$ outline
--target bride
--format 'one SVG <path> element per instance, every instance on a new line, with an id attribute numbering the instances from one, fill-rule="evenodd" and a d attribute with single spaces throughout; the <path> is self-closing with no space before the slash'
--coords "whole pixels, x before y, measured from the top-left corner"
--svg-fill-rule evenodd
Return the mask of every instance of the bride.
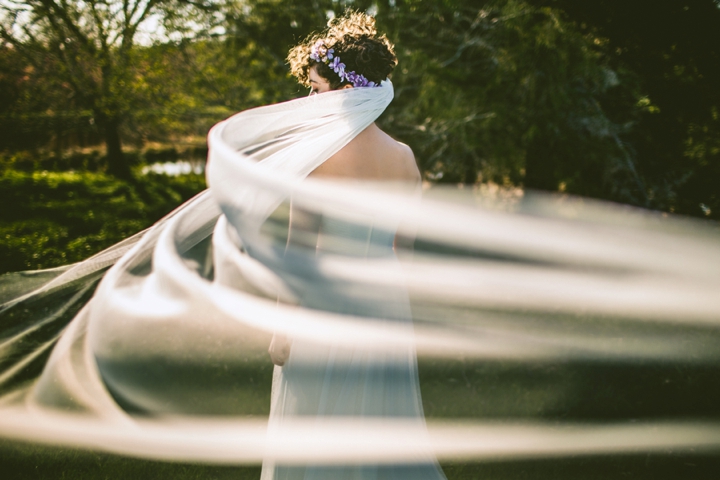
<path id="1" fill-rule="evenodd" d="M 394 97 L 392 83 L 386 79 L 396 63 L 391 46 L 366 15 L 350 13 L 290 52 L 291 71 L 311 89 L 311 96 L 242 112 L 216 125 L 209 133 L 208 189 L 151 228 L 79 264 L 34 275 L 21 273 L 0 279 L 0 437 L 86 448 L 151 459 L 221 463 L 263 463 L 262 478 L 443 478 L 434 455 L 449 459 L 524 458 L 617 452 L 619 448 L 640 452 L 720 447 L 720 429 L 690 422 L 668 426 L 662 421 L 631 425 L 622 421 L 599 427 L 573 420 L 565 430 L 532 409 L 541 422 L 482 425 L 470 410 L 453 423 L 435 419 L 427 432 L 418 383 L 417 354 L 441 359 L 510 360 L 533 366 L 550 362 L 654 362 L 663 366 L 718 365 L 720 250 L 716 229 L 568 199 L 558 206 L 524 199 L 523 216 L 478 208 L 473 191 L 449 192 L 417 202 L 418 175 L 411 150 L 387 136 L 374 123 Z M 273 367 L 269 422 L 260 371 L 269 379 L 268 345 Z M 558 394 L 558 404 L 578 403 L 568 387 L 542 386 Z M 416 235 L 423 242 L 407 263 L 401 242 Z M 479 403 L 469 387 L 455 405 Z M 493 379 L 482 376 L 482 392 L 491 392 Z M 448 392 L 435 387 L 435 401 L 445 401 Z M 704 412 L 688 411 L 686 417 L 702 419 Z"/>
<path id="2" fill-rule="evenodd" d="M 271 432 L 281 436 L 283 422 L 290 418 L 357 417 L 414 418 L 421 423 L 423 417 L 414 351 L 410 343 L 396 346 L 394 351 L 381 351 L 357 344 L 330 344 L 312 339 L 290 341 L 286 336 L 276 333 L 269 348 L 270 355 L 275 365 L 270 422 Z M 311 88 L 311 95 L 340 94 L 351 89 L 389 89 L 388 77 L 397 63 L 392 46 L 386 37 L 377 35 L 373 18 L 360 13 L 351 13 L 332 22 L 326 30 L 292 49 L 288 57 L 292 72 L 302 83 Z M 309 253 L 323 259 L 341 255 L 362 258 L 382 258 L 385 265 L 378 275 L 400 268 L 394 261 L 394 233 L 392 229 L 375 225 L 372 216 L 350 222 L 335 218 L 331 211 L 315 217 L 292 204 L 285 258 L 288 262 Z M 391 138 L 372 122 L 338 151 L 308 174 L 308 178 L 332 181 L 390 181 L 412 190 L 419 188 L 420 176 L 411 148 Z M 406 335 L 411 335 L 411 318 L 407 294 L 399 287 L 374 292 L 367 288 L 350 293 L 330 286 L 327 282 L 308 277 L 298 300 L 302 307 L 371 319 L 380 330 L 383 323 L 404 329 Z M 438 479 L 444 477 L 436 464 L 429 462 L 421 465 L 299 466 L 275 465 L 267 459 L 263 465 L 262 479 L 321 478 L 378 478 Z"/>
<path id="3" fill-rule="evenodd" d="M 350 14 L 332 23 L 332 27 L 322 34 L 312 37 L 305 43 L 294 48 L 288 57 L 292 72 L 302 84 L 311 88 L 310 95 L 355 88 L 371 88 L 377 86 L 390 75 L 397 62 L 392 46 L 385 36 L 379 37 L 375 35 L 373 18 L 360 14 Z M 420 175 L 411 149 L 406 145 L 396 141 L 384 132 L 373 122 L 346 145 L 309 174 L 310 178 L 406 182 L 411 185 L 419 185 Z M 275 336 L 269 350 L 273 362 L 282 367 L 289 353 L 289 345 L 286 339 Z M 296 239 L 292 234 L 293 227 L 302 229 L 301 212 L 295 212 L 291 217 L 289 243 Z M 322 250 L 322 235 L 316 240 L 316 247 Z"/>
<path id="4" fill-rule="evenodd" d="M 378 350 L 353 342 L 338 344 L 309 339 L 291 341 L 283 334 L 275 333 L 268 351 L 275 365 L 270 422 L 271 435 L 282 435 L 282 423 L 290 418 L 357 417 L 384 417 L 415 418 L 422 423 L 422 412 L 414 351 L 411 344 L 397 345 L 394 351 Z M 351 13 L 332 22 L 326 30 L 292 49 L 288 57 L 292 73 L 316 95 L 355 89 L 390 89 L 387 79 L 397 62 L 392 46 L 386 37 L 377 35 L 373 18 L 360 13 Z M 394 254 L 394 231 L 386 225 L 376 225 L 371 215 L 351 222 L 337 218 L 329 208 L 320 215 L 312 215 L 292 203 L 285 259 L 289 264 L 308 253 L 322 259 L 340 255 L 361 258 L 381 258 L 385 266 L 376 274 L 400 273 Z M 308 178 L 332 181 L 388 181 L 416 190 L 420 183 L 420 175 L 411 148 L 391 138 L 372 122 L 337 152 L 309 173 Z M 411 336 L 411 317 L 407 295 L 400 286 L 381 291 L 365 286 L 359 293 L 331 287 L 323 280 L 307 278 L 299 302 L 304 307 L 374 320 L 378 328 L 383 328 L 379 319 L 404 329 Z M 263 465 L 262 479 L 309 478 L 384 478 L 435 479 L 444 478 L 438 466 L 431 462 L 420 465 L 298 466 L 276 465 L 267 458 Z"/>
<path id="5" fill-rule="evenodd" d="M 64 269 L 42 287 L 3 304 L 2 311 L 33 312 L 24 325 L 17 324 L 1 346 L 15 364 L 0 377 L 4 406 L 16 409 L 2 430 L 30 440 L 48 441 L 57 429 L 63 430 L 62 443 L 77 446 L 101 437 L 105 449 L 157 458 L 263 458 L 263 478 L 444 478 L 431 453 L 418 441 L 425 433 L 408 296 L 393 248 L 405 208 L 411 208 L 420 179 L 411 150 L 385 134 L 373 123 L 394 97 L 388 77 L 396 62 L 391 43 L 376 32 L 372 18 L 358 12 L 333 21 L 327 30 L 294 49 L 289 56 L 294 74 L 312 89 L 310 97 L 242 112 L 215 126 L 209 134 L 208 189 L 149 230 L 82 263 Z M 190 433 L 199 425 L 172 430 L 186 439 L 180 451 L 169 441 L 151 441 L 153 428 L 143 426 L 136 416 L 177 419 L 248 414 L 248 368 L 268 361 L 257 354 L 269 348 L 274 364 L 271 410 L 264 443 L 254 435 L 245 447 L 209 445 Z M 53 415 L 70 411 L 91 423 L 86 429 L 63 429 L 67 420 Z M 374 452 L 353 450 L 351 443 L 373 437 Z M 291 427 L 314 418 L 316 427 L 301 429 L 302 438 L 293 437 Z M 51 347 L 52 352 L 37 379 L 28 376 Z M 411 441 L 397 442 L 388 434 L 391 422 L 397 432 L 409 433 Z M 389 455 L 382 466 L 373 461 L 379 451 Z M 316 435 L 320 443 L 309 449 L 307 435 Z M 337 451 L 331 453 L 322 445 L 331 438 Z M 360 435 L 374 420 L 382 426 Z M 227 434 L 215 426 L 208 435 Z M 49 312 L 48 300 L 58 307 Z"/>

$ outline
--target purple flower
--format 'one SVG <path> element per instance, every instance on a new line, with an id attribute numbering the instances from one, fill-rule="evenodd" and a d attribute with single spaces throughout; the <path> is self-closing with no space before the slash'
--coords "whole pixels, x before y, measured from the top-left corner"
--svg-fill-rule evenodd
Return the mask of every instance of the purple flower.
<path id="1" fill-rule="evenodd" d="M 346 66 L 345 64 L 340 62 L 340 58 L 339 57 L 335 57 L 333 61 L 329 66 L 331 67 L 333 71 L 335 71 L 341 79 L 345 76 L 345 70 Z"/>
<path id="2" fill-rule="evenodd" d="M 346 81 L 351 83 L 355 87 L 374 87 L 380 85 L 370 81 L 366 77 L 353 71 L 345 72 L 346 65 L 340 61 L 340 57 L 336 55 L 334 49 L 328 49 L 323 39 L 316 41 L 311 48 L 310 58 L 317 62 L 322 62 L 329 66 L 339 77 L 342 82 Z"/>
<path id="3" fill-rule="evenodd" d="M 317 40 L 311 48 L 310 58 L 318 62 L 325 61 L 322 57 L 326 54 L 326 48 L 324 44 L 323 40 Z"/>

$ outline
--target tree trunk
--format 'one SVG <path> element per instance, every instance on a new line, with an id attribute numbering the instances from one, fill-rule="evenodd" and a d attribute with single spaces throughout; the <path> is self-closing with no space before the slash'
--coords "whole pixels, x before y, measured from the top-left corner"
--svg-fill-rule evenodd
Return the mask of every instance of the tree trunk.
<path id="1" fill-rule="evenodd" d="M 120 118 L 116 116 L 110 117 L 103 115 L 98 115 L 99 123 L 103 131 L 107 154 L 108 173 L 116 177 L 129 180 L 132 176 L 129 164 L 123 153 L 119 131 L 120 123 Z"/>
<path id="2" fill-rule="evenodd" d="M 467 185 L 476 185 L 478 177 L 478 172 L 477 163 L 475 157 L 472 152 L 466 152 L 464 160 L 464 164 L 463 183 Z"/>
<path id="3" fill-rule="evenodd" d="M 526 154 L 524 185 L 526 189 L 550 191 L 557 191 L 558 187 L 558 181 L 556 177 L 556 153 L 550 141 L 542 135 L 539 135 L 530 142 Z"/>

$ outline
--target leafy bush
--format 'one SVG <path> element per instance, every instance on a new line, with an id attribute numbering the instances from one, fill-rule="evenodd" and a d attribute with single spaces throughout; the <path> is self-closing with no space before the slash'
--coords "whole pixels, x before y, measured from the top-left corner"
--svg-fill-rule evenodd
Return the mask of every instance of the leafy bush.
<path id="1" fill-rule="evenodd" d="M 123 181 L 104 174 L 88 172 L 27 172 L 7 170 L 0 174 L 0 201 L 4 207 L 0 212 L 0 273 L 21 270 L 48 268 L 82 260 L 147 227 L 205 188 L 204 176 L 194 174 L 174 177 L 152 174 L 135 177 L 131 182 Z"/>

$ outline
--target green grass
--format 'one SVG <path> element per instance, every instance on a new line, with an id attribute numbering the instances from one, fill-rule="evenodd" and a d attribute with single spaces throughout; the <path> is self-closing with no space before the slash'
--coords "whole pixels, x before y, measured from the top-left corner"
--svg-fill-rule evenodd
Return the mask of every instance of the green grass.
<path id="1" fill-rule="evenodd" d="M 12 271 L 43 269 L 80 261 L 114 244 L 147 227 L 206 187 L 203 175 L 186 175 L 175 177 L 153 174 L 139 175 L 131 181 L 122 181 L 101 173 L 85 172 L 55 172 L 43 171 L 27 172 L 6 169 L 0 175 L 0 237 L 0 274 Z"/>
<path id="2" fill-rule="evenodd" d="M 0 478 L 7 480 L 43 479 L 48 480 L 93 480 L 97 479 L 110 480 L 136 480 L 147 479 L 208 480 L 212 479 L 257 480 L 260 475 L 260 466 L 238 467 L 172 463 L 131 458 L 103 453 L 26 444 L 16 442 L 4 441 L 0 443 Z"/>
<path id="3" fill-rule="evenodd" d="M 658 365 L 520 364 L 421 359 L 419 366 L 425 412 L 428 418 L 519 419 L 553 421 L 619 421 L 636 419 L 717 418 L 720 402 L 719 371 L 718 367 Z M 0 175 L 0 272 L 48 268 L 79 261 L 149 226 L 205 187 L 204 177 L 196 175 L 173 177 L 146 174 L 128 182 L 95 172 L 19 171 L 5 168 Z M 448 480 L 503 480 L 648 479 L 716 480 L 720 477 L 720 454 L 679 455 L 669 451 L 651 455 L 635 454 L 516 460 L 492 460 L 479 463 L 443 463 Z M 0 441 L 0 480 L 31 479 L 259 479 L 260 466 L 222 466 L 161 462 L 65 448 Z M 266 366 L 244 377 L 250 383 L 239 385 L 234 398 L 255 414 L 262 414 L 269 405 L 270 368 Z"/>
<path id="4" fill-rule="evenodd" d="M 715 380 L 719 369 L 699 366 L 685 366 L 682 370 L 673 365 L 614 364 L 596 365 L 580 362 L 528 365 L 510 362 L 475 362 L 459 359 L 444 362 L 422 358 L 419 364 L 422 395 L 427 419 L 456 419 L 460 418 L 500 420 L 620 422 L 649 416 L 648 419 L 713 418 L 720 396 Z M 715 452 L 677 453 L 669 449 L 651 454 L 627 452 L 615 455 L 569 455 L 557 458 L 515 459 L 489 459 L 476 463 L 446 462 L 442 466 L 448 480 L 614 480 L 623 479 L 646 480 L 717 480 L 720 469 L 720 456 Z M 237 467 L 152 461 L 102 453 L 33 445 L 5 441 L 0 443 L 0 477 L 4 480 L 27 479 L 226 479 L 259 479 L 260 466 Z M 253 371 L 244 372 L 243 377 L 257 377 L 240 386 L 255 395 L 243 398 L 243 402 L 255 415 L 267 411 L 271 371 L 266 364 L 256 363 Z"/>

